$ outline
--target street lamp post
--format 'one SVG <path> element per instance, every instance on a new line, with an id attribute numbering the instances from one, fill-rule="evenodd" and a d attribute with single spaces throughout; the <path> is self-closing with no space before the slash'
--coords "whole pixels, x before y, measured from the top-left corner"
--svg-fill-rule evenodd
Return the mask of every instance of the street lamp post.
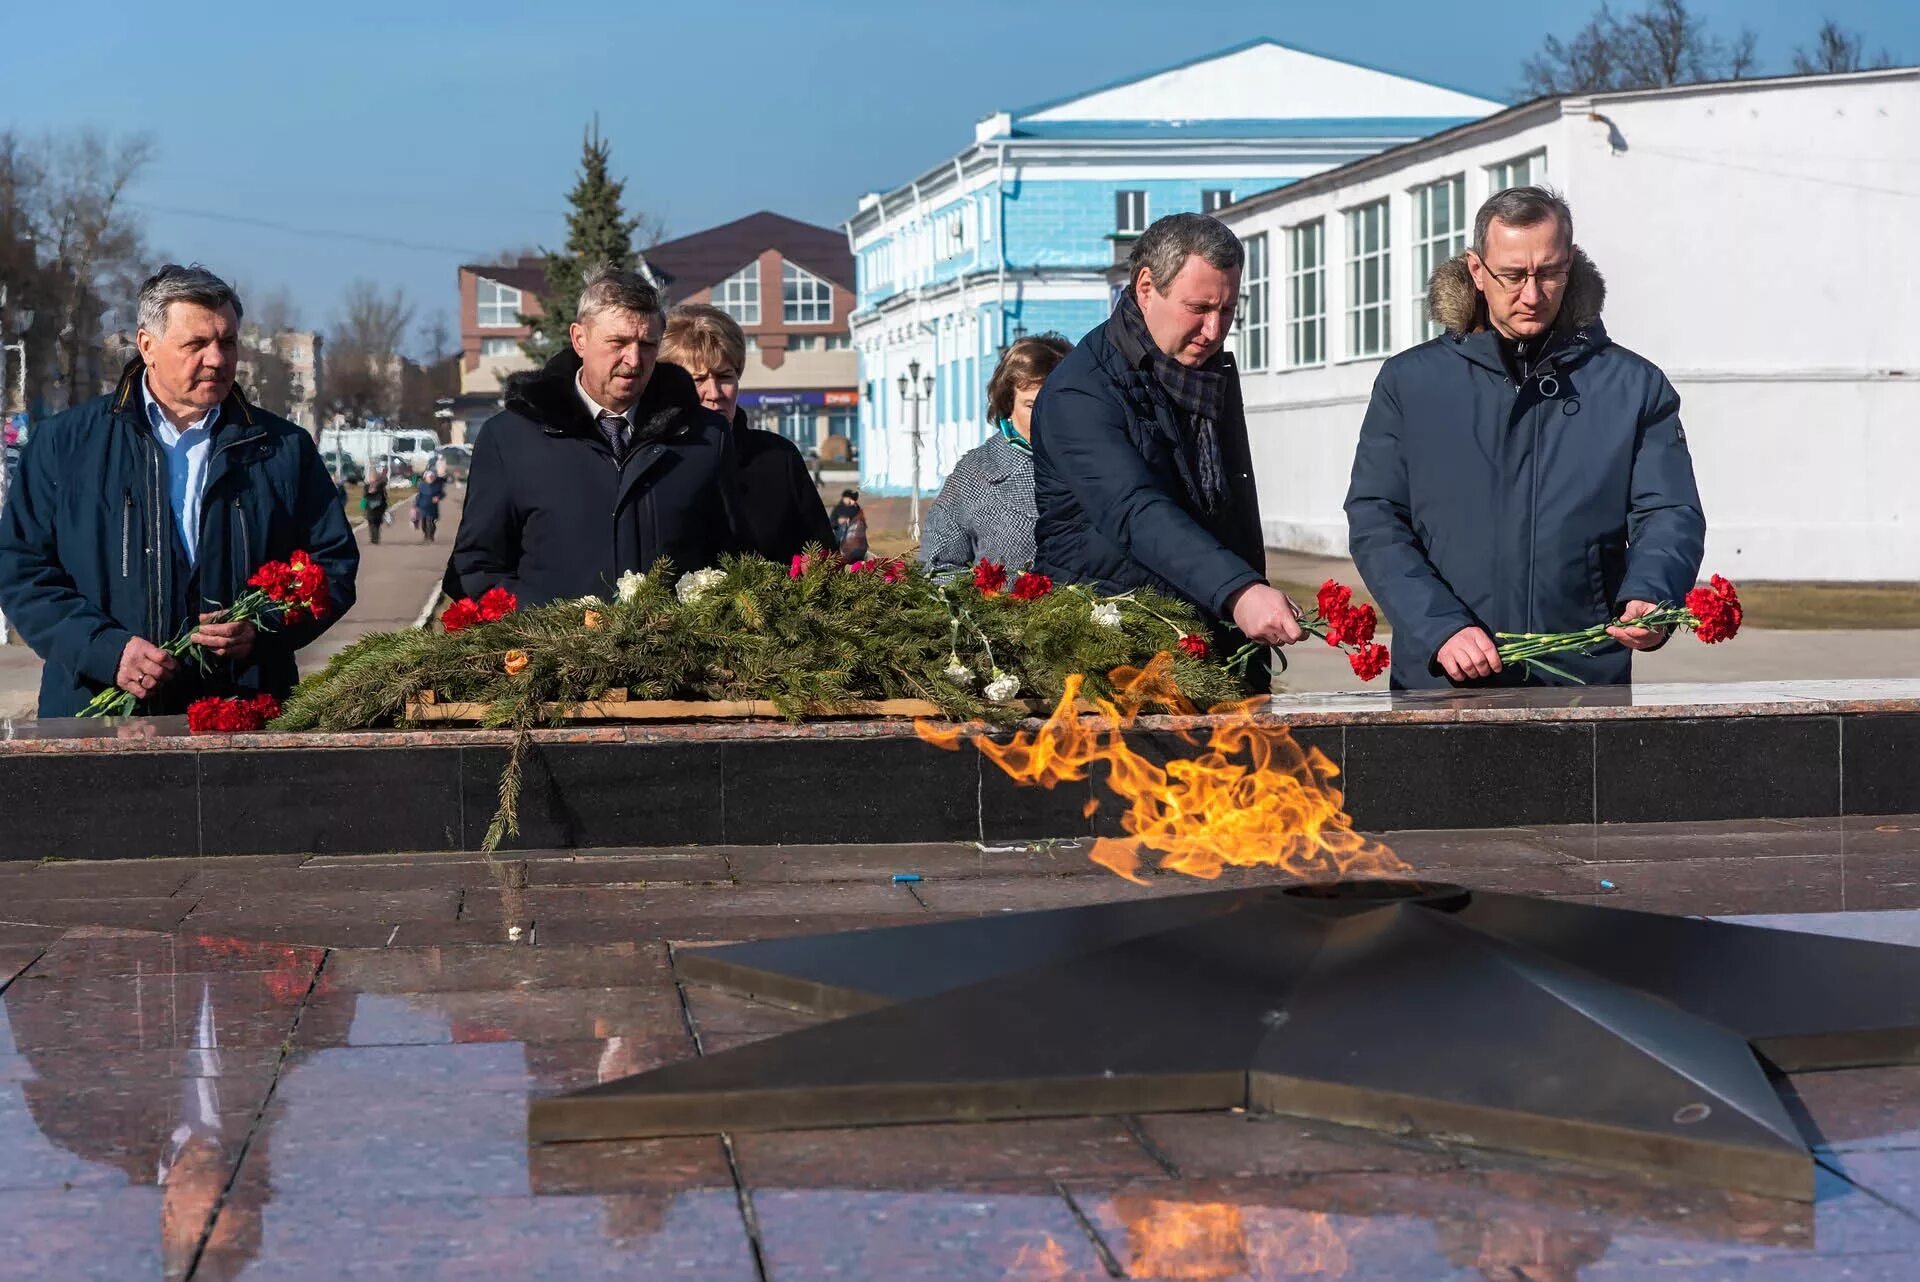
<path id="1" fill-rule="evenodd" d="M 898 385 L 903 402 L 911 408 L 910 434 L 912 479 L 910 491 L 910 538 L 917 543 L 920 537 L 921 452 L 922 448 L 921 405 L 932 399 L 936 379 L 929 373 L 922 381 L 918 359 L 909 361 L 907 372 L 899 376 Z"/>

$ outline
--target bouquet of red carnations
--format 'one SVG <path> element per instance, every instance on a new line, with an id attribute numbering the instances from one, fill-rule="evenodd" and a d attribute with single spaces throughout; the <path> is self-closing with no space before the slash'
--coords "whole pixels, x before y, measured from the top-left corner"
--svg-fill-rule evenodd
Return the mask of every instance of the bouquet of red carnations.
<path id="1" fill-rule="evenodd" d="M 448 633 L 456 633 L 481 624 L 495 622 L 518 610 L 517 596 L 503 587 L 496 586 L 489 589 L 478 598 L 464 598 L 451 603 L 441 617 L 442 629 Z"/>
<path id="2" fill-rule="evenodd" d="M 188 707 L 189 733 L 230 733 L 259 731 L 281 713 L 280 704 L 273 695 L 263 693 L 249 698 L 235 697 L 209 697 L 198 700 Z"/>
<path id="3" fill-rule="evenodd" d="M 1390 666 L 1389 648 L 1374 642 L 1378 618 L 1372 604 L 1353 605 L 1351 588 L 1328 579 L 1317 589 L 1315 609 L 1302 618 L 1302 625 L 1310 635 L 1319 636 L 1329 645 L 1344 651 L 1353 670 L 1363 681 L 1370 681 Z"/>
<path id="4" fill-rule="evenodd" d="M 232 604 L 214 615 L 207 623 L 249 622 L 263 632 L 311 618 L 324 619 L 332 608 L 325 571 L 305 552 L 296 550 L 284 561 L 263 563 L 247 581 L 250 589 Z M 123 716 L 133 714 L 137 703 L 135 695 L 116 686 L 101 691 L 81 712 L 82 717 Z M 202 624 L 190 623 L 164 649 L 176 658 L 189 658 L 206 670 L 205 650 L 190 639 Z"/>
<path id="5" fill-rule="evenodd" d="M 1707 586 L 1692 588 L 1681 605 L 1665 604 L 1632 619 L 1616 619 L 1576 631 L 1542 634 L 1496 633 L 1497 652 L 1503 664 L 1518 663 L 1579 684 L 1580 678 L 1544 660 L 1542 656 L 1570 652 L 1589 653 L 1596 646 L 1609 640 L 1609 627 L 1669 629 L 1677 627 L 1691 630 L 1702 643 L 1715 644 L 1732 638 L 1740 628 L 1744 614 L 1734 583 L 1715 573 Z"/>

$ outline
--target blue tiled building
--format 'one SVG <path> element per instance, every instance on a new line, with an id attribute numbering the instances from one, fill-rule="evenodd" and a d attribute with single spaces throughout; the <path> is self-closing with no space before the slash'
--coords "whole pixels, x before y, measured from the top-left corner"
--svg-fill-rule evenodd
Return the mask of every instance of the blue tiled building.
<path id="1" fill-rule="evenodd" d="M 1497 111 L 1501 104 L 1450 89 L 1259 40 L 1187 63 L 980 121 L 974 142 L 893 191 L 865 195 L 845 226 L 856 261 L 857 295 L 851 337 L 859 355 L 863 487 L 872 493 L 901 494 L 912 484 L 911 408 L 902 399 L 897 381 L 913 361 L 934 380 L 933 397 L 921 407 L 920 488 L 932 494 L 958 457 L 985 435 L 984 385 L 1002 348 L 1022 334 L 1056 330 L 1076 341 L 1109 312 L 1108 271 L 1152 219 L 1183 210 L 1207 211 Z"/>

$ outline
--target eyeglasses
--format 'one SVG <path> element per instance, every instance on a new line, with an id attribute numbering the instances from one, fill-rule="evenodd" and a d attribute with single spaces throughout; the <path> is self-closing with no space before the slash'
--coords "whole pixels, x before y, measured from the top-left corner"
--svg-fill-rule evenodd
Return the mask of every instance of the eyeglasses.
<path id="1" fill-rule="evenodd" d="M 1532 279 L 1542 292 L 1552 292 L 1564 286 L 1569 278 L 1570 266 L 1566 265 L 1539 268 L 1530 272 L 1523 269 L 1496 270 L 1488 266 L 1481 260 L 1483 271 L 1509 293 L 1516 293 L 1522 290 L 1528 280 Z"/>

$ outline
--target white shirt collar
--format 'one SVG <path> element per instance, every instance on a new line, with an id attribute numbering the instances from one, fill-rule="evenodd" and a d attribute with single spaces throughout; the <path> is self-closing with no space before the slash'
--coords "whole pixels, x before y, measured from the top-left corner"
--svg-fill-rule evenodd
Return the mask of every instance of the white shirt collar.
<path id="1" fill-rule="evenodd" d="M 577 371 L 575 381 L 577 394 L 587 409 L 589 415 L 597 424 L 602 413 L 614 413 L 598 403 L 585 390 Z M 630 427 L 635 423 L 634 415 L 637 404 L 637 398 L 635 404 L 623 412 L 619 412 L 619 416 L 626 419 Z"/>

